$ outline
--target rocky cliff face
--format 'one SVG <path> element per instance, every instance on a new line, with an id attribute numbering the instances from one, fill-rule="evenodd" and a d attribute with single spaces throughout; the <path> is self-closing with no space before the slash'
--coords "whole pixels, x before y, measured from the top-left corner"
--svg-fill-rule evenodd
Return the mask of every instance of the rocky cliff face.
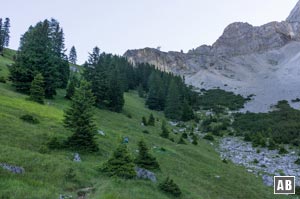
<path id="1" fill-rule="evenodd" d="M 256 94 L 255 99 L 247 105 L 246 110 L 258 112 L 263 111 L 268 111 L 271 104 L 275 104 L 279 100 L 285 99 L 290 100 L 296 97 L 300 97 L 299 89 L 294 85 L 300 85 L 300 13 L 300 0 L 286 20 L 281 22 L 273 22 L 257 27 L 244 23 L 239 22 L 230 24 L 224 31 L 220 38 L 211 46 L 204 45 L 192 50 L 187 53 L 175 52 L 164 52 L 154 49 L 148 48 L 136 50 L 129 50 L 124 54 L 132 63 L 145 62 L 151 63 L 161 70 L 168 71 L 185 76 L 188 83 L 200 88 L 209 88 L 220 87 L 224 89 L 234 91 L 243 95 Z M 297 106 L 295 103 L 291 105 Z"/>

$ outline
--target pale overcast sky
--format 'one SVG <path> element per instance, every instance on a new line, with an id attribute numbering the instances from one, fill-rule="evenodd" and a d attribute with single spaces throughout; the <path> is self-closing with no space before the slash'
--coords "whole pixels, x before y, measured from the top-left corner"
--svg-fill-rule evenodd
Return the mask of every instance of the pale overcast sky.
<path id="1" fill-rule="evenodd" d="M 186 52 L 190 49 L 197 47 L 203 44 L 212 44 L 222 33 L 225 27 L 235 21 L 248 22 L 253 25 L 261 25 L 271 21 L 281 21 L 286 19 L 292 9 L 296 4 L 298 0 L 0 0 L 2 18 L 9 17 L 11 20 L 11 35 L 10 48 L 18 49 L 20 36 L 27 30 L 30 25 L 34 25 L 39 21 L 46 19 L 54 18 L 59 21 L 64 30 L 66 47 L 68 50 L 72 45 L 76 46 L 79 62 L 82 63 L 87 59 L 88 54 L 96 44 L 103 51 L 121 55 L 128 49 L 132 49 L 161 46 L 163 51 L 179 51 L 182 49 Z"/>

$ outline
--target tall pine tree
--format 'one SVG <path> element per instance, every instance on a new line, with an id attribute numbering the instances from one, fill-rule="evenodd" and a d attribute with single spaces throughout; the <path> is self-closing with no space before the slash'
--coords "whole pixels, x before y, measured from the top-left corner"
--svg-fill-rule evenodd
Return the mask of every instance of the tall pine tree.
<path id="1" fill-rule="evenodd" d="M 73 133 L 73 135 L 69 137 L 66 143 L 68 147 L 78 150 L 85 151 L 92 151 L 90 152 L 98 151 L 98 147 L 95 140 L 96 131 L 96 127 L 93 120 L 93 105 L 95 102 L 95 98 L 92 92 L 88 83 L 84 81 L 82 81 L 79 88 L 76 90 L 74 95 L 72 99 L 72 103 L 70 108 L 65 112 L 64 124 L 66 128 L 70 129 Z"/>
<path id="2" fill-rule="evenodd" d="M 72 46 L 70 50 L 69 56 L 69 60 L 72 64 L 76 64 L 77 60 L 77 54 L 76 50 L 74 46 Z"/>
<path id="3" fill-rule="evenodd" d="M 34 74 L 38 72 L 42 74 L 45 82 L 44 86 L 45 92 L 45 96 L 48 98 L 52 98 L 56 93 L 56 88 L 61 87 L 65 87 L 67 84 L 69 73 L 69 68 L 64 51 L 64 41 L 62 29 L 60 28 L 59 23 L 55 20 L 48 21 L 47 19 L 42 22 L 38 22 L 34 27 L 31 26 L 26 33 L 22 36 L 15 63 L 10 69 L 10 78 L 18 91 L 28 93 L 30 88 L 30 84 L 34 78 Z"/>
<path id="4" fill-rule="evenodd" d="M 10 33 L 10 29 L 9 31 L 10 27 L 10 20 L 9 18 L 5 18 L 5 21 L 3 25 L 4 38 L 3 45 L 4 47 L 8 47 L 9 45 Z"/>
<path id="5" fill-rule="evenodd" d="M 166 117 L 172 119 L 176 120 L 180 120 L 182 115 L 181 103 L 179 90 L 175 80 L 172 80 L 170 83 L 167 96 L 165 110 L 164 109 L 165 115 Z"/>
<path id="6" fill-rule="evenodd" d="M 163 84 L 162 80 L 159 74 L 159 72 L 154 72 L 156 71 L 152 72 L 149 78 L 149 91 L 147 101 L 146 99 L 146 104 L 150 109 L 155 110 L 163 110 L 164 108 L 164 99 Z"/>

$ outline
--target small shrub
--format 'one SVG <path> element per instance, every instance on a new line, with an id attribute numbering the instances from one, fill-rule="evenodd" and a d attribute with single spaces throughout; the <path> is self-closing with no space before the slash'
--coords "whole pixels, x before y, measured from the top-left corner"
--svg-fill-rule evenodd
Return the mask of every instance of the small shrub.
<path id="1" fill-rule="evenodd" d="M 260 162 L 256 159 L 254 159 L 253 163 L 256 164 L 258 164 Z"/>
<path id="2" fill-rule="evenodd" d="M 214 141 L 214 138 L 212 134 L 208 133 L 209 134 L 206 134 L 203 138 L 210 141 Z"/>
<path id="3" fill-rule="evenodd" d="M 164 147 L 161 147 L 160 150 L 164 152 L 167 151 Z"/>
<path id="4" fill-rule="evenodd" d="M 146 117 L 143 116 L 142 118 L 142 122 L 144 125 L 145 126 L 149 125 L 147 123 Z"/>
<path id="5" fill-rule="evenodd" d="M 180 189 L 176 183 L 174 183 L 174 181 L 168 177 L 167 179 L 166 177 L 166 180 L 159 184 L 159 186 L 160 190 L 164 191 L 166 193 L 171 195 L 175 197 L 180 197 L 181 195 L 182 194 Z"/>
<path id="6" fill-rule="evenodd" d="M 126 116 L 131 119 L 132 117 L 133 116 L 129 113 L 126 113 Z"/>
<path id="7" fill-rule="evenodd" d="M 39 120 L 35 117 L 31 115 L 27 114 L 22 116 L 19 118 L 26 122 L 33 124 L 38 124 L 39 122 Z"/>
<path id="8" fill-rule="evenodd" d="M 57 137 L 52 137 L 54 138 L 51 138 L 49 142 L 47 144 L 48 148 L 52 150 L 57 149 L 61 149 L 63 145 L 61 142 L 60 143 Z"/>
<path id="9" fill-rule="evenodd" d="M 223 159 L 222 162 L 226 164 L 228 164 L 228 161 L 225 159 Z"/>
<path id="10" fill-rule="evenodd" d="M 170 138 L 168 139 L 172 142 L 175 142 L 174 138 Z"/>
<path id="11" fill-rule="evenodd" d="M 187 133 L 185 131 L 182 135 L 182 138 L 187 139 L 188 137 Z"/>
<path id="12" fill-rule="evenodd" d="M 289 152 L 282 146 L 281 146 L 278 153 L 281 154 L 287 154 Z"/>
<path id="13" fill-rule="evenodd" d="M 143 130 L 143 133 L 146 134 L 150 134 L 148 130 Z"/>
<path id="14" fill-rule="evenodd" d="M 298 158 L 294 163 L 298 165 L 300 165 L 300 158 Z"/>
<path id="15" fill-rule="evenodd" d="M 0 83 L 6 83 L 6 78 L 2 76 L 0 76 Z"/>
<path id="16" fill-rule="evenodd" d="M 178 144 L 186 144 L 186 143 L 183 138 L 182 136 L 181 136 L 178 142 Z"/>

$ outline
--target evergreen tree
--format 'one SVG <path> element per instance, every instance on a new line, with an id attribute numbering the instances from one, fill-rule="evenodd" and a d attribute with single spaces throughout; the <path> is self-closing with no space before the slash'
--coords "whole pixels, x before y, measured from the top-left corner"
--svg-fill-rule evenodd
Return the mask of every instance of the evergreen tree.
<path id="1" fill-rule="evenodd" d="M 180 94 L 176 83 L 173 79 L 170 83 L 168 91 L 168 93 L 166 101 L 166 106 L 164 111 L 167 118 L 173 119 L 176 120 L 180 120 L 182 115 L 181 107 Z"/>
<path id="2" fill-rule="evenodd" d="M 98 151 L 98 147 L 95 141 L 96 128 L 93 119 L 93 112 L 92 112 L 94 101 L 95 103 L 95 98 L 92 92 L 88 83 L 84 81 L 82 81 L 79 88 L 75 92 L 74 97 L 73 95 L 71 106 L 65 113 L 64 124 L 66 128 L 74 132 L 74 134 L 70 137 L 68 139 L 66 143 L 69 147 L 77 150 L 88 151 Z"/>
<path id="3" fill-rule="evenodd" d="M 119 71 L 116 69 L 111 72 L 109 83 L 108 100 L 108 108 L 112 111 L 117 112 L 121 112 L 123 108 L 125 102 L 123 94 L 123 91 L 120 82 L 119 75 Z"/>
<path id="4" fill-rule="evenodd" d="M 137 88 L 138 93 L 139 97 L 144 98 L 145 95 L 144 92 L 143 88 L 141 84 L 139 84 L 139 86 Z"/>
<path id="5" fill-rule="evenodd" d="M 146 101 L 146 105 L 150 108 L 149 109 L 155 110 L 159 110 L 159 111 L 164 109 L 164 99 L 163 84 L 160 76 L 158 72 L 152 72 L 151 76 L 149 78 L 149 90 L 148 97 Z"/>
<path id="6" fill-rule="evenodd" d="M 155 119 L 152 113 L 151 113 L 149 117 L 148 124 L 150 126 L 155 126 Z"/>
<path id="7" fill-rule="evenodd" d="M 146 119 L 147 118 L 143 116 L 142 118 L 142 122 L 144 125 L 145 126 L 149 125 L 148 124 Z"/>
<path id="8" fill-rule="evenodd" d="M 75 92 L 75 88 L 77 85 L 77 80 L 75 76 L 74 76 L 70 78 L 70 81 L 68 85 L 66 90 L 66 94 L 65 98 L 67 99 L 71 99 L 73 96 Z"/>
<path id="9" fill-rule="evenodd" d="M 184 100 L 183 103 L 182 107 L 182 111 L 181 120 L 184 121 L 188 121 L 194 118 L 194 114 L 191 106 L 189 105 L 187 100 Z"/>
<path id="10" fill-rule="evenodd" d="M 5 18 L 5 21 L 3 27 L 4 36 L 3 40 L 4 38 L 3 45 L 4 47 L 8 47 L 9 46 L 10 32 L 9 27 L 10 29 L 10 20 L 9 18 Z"/>
<path id="11" fill-rule="evenodd" d="M 3 55 L 4 44 L 5 36 L 3 28 L 3 25 L 2 18 L 0 18 L 0 55 Z"/>
<path id="12" fill-rule="evenodd" d="M 44 79 L 41 73 L 38 73 L 34 78 L 34 79 L 31 84 L 30 93 L 30 100 L 43 104 L 44 102 L 45 93 L 44 88 Z"/>
<path id="13" fill-rule="evenodd" d="M 72 64 L 76 64 L 77 60 L 77 54 L 76 50 L 74 46 L 72 46 L 70 50 L 69 56 L 69 60 Z"/>
<path id="14" fill-rule="evenodd" d="M 64 54 L 64 41 L 62 29 L 60 27 L 58 22 L 54 20 L 49 21 L 45 19 L 43 22 L 39 22 L 33 27 L 31 26 L 26 33 L 22 36 L 19 49 L 17 53 L 15 64 L 9 68 L 10 70 L 10 78 L 18 91 L 28 93 L 30 89 L 30 84 L 34 78 L 34 74 L 38 72 L 42 74 L 44 78 L 45 84 L 44 83 L 45 95 L 48 98 L 52 98 L 56 93 L 56 88 L 66 86 L 69 77 L 69 67 Z"/>
<path id="15" fill-rule="evenodd" d="M 161 130 L 162 128 L 162 133 L 159 135 L 164 138 L 169 138 L 169 131 L 166 126 L 166 123 L 163 119 Z"/>
<path id="16" fill-rule="evenodd" d="M 127 148 L 127 144 L 121 144 L 113 154 L 113 156 L 102 166 L 101 171 L 105 173 L 110 176 L 115 176 L 128 179 L 133 178 L 136 176 L 136 171 L 135 173 L 134 166 L 135 168 L 134 162 Z"/>
<path id="17" fill-rule="evenodd" d="M 183 134 L 182 134 L 178 142 L 178 144 L 186 144 L 186 141 L 185 143 L 184 138 Z"/>
<path id="18" fill-rule="evenodd" d="M 150 170 L 159 169 L 159 165 L 155 157 L 152 156 L 149 152 L 149 150 L 146 144 L 142 139 L 138 144 L 138 148 L 139 152 L 138 156 L 135 160 L 135 162 L 139 167 Z"/>
<path id="19" fill-rule="evenodd" d="M 174 181 L 168 177 L 169 178 L 166 178 L 163 182 L 159 184 L 159 188 L 163 191 L 174 196 L 175 197 L 180 197 L 181 195 L 182 194 L 180 189 L 176 183 L 174 183 Z"/>

